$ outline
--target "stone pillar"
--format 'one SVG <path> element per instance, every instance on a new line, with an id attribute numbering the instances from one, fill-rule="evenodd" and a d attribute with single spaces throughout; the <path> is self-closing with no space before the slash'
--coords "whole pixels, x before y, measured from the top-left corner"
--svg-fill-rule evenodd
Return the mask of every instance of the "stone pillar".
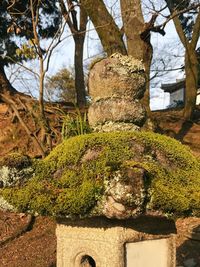
<path id="1" fill-rule="evenodd" d="M 126 56 L 116 53 L 110 57 L 102 60 L 95 64 L 93 68 L 91 69 L 89 77 L 89 93 L 92 99 L 92 102 L 89 108 L 88 117 L 90 126 L 96 131 L 106 131 L 135 130 L 142 126 L 146 119 L 146 112 L 140 101 L 145 91 L 146 84 L 144 68 L 143 64 L 130 56 Z"/>

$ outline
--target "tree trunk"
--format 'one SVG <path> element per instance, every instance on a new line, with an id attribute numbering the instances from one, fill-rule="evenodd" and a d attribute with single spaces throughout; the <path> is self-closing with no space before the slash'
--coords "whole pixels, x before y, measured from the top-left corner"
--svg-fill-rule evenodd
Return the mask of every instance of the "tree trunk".
<path id="1" fill-rule="evenodd" d="M 75 9 L 74 10 L 73 2 L 70 0 L 67 1 L 68 6 L 68 10 L 66 7 L 66 3 L 63 0 L 59 0 L 59 2 L 62 14 L 70 29 L 73 36 L 74 41 L 75 45 L 74 64 L 75 68 L 75 86 L 77 99 L 77 103 L 78 107 L 84 107 L 86 104 L 86 100 L 85 83 L 84 79 L 83 60 L 84 44 L 86 32 L 87 20 L 87 14 L 84 7 L 82 5 L 82 1 L 80 1 L 79 19 L 77 19 L 77 13 Z M 78 26 L 79 23 L 79 28 Z"/>
<path id="2" fill-rule="evenodd" d="M 40 54 L 40 74 L 39 81 L 40 79 L 39 86 L 39 101 L 40 119 L 40 125 L 41 129 L 43 132 L 42 142 L 44 145 L 47 141 L 48 147 L 48 148 L 51 152 L 52 148 L 52 145 L 51 130 L 48 119 L 46 116 L 45 112 L 44 97 L 44 81 L 45 75 L 44 66 L 44 62 L 42 54 Z"/>
<path id="3" fill-rule="evenodd" d="M 195 108 L 196 104 L 196 100 L 198 84 L 198 61 L 196 51 L 192 50 L 189 46 L 188 49 L 185 55 L 185 68 L 186 82 L 185 95 L 185 99 L 184 118 L 187 120 L 191 118 L 192 118 L 193 112 Z"/>
<path id="4" fill-rule="evenodd" d="M 17 91 L 13 86 L 12 86 L 7 78 L 4 70 L 4 66 L 0 63 L 0 101 L 1 99 L 2 94 L 8 94 L 12 95 L 18 92 Z"/>
<path id="5" fill-rule="evenodd" d="M 98 34 L 105 52 L 106 52 L 108 56 L 116 52 L 118 52 L 122 54 L 127 54 L 127 53 L 123 39 L 122 33 L 116 24 L 113 18 L 108 11 L 103 1 L 104 0 L 82 0 L 81 2 L 83 7 L 87 13 L 91 20 Z"/>
<path id="6" fill-rule="evenodd" d="M 187 119 L 191 119 L 195 108 L 196 103 L 196 99 L 198 84 L 198 61 L 196 51 L 197 41 L 198 43 L 200 32 L 200 10 L 198 10 L 198 12 L 192 28 L 192 36 L 191 40 L 188 40 L 186 33 L 185 34 L 184 29 L 182 26 L 179 16 L 174 16 L 173 19 L 174 24 L 176 29 L 176 31 L 185 49 L 185 77 L 186 81 L 185 96 L 184 119 L 189 120 Z M 171 15 L 172 15 L 177 12 L 176 11 L 173 6 L 173 1 L 169 0 L 165 0 L 170 11 Z"/>
<path id="7" fill-rule="evenodd" d="M 139 0 L 121 0 L 120 2 L 121 8 L 121 12 L 122 16 L 124 33 L 125 33 L 127 42 L 128 54 L 132 56 L 137 59 L 142 60 L 144 59 L 144 52 L 143 50 L 144 42 L 141 38 L 140 34 L 142 33 L 144 26 L 144 20 L 141 7 L 141 1 Z"/>
<path id="8" fill-rule="evenodd" d="M 146 78 L 147 81 L 146 86 L 146 90 L 142 101 L 147 111 L 148 115 L 151 113 L 150 108 L 150 96 L 149 92 L 150 88 L 150 68 L 152 59 L 153 49 L 150 40 L 151 32 L 150 34 L 151 26 L 151 21 L 149 24 L 144 22 L 144 20 L 141 5 L 141 0 L 121 0 L 120 2 L 121 6 L 121 10 L 123 22 L 124 31 L 127 40 L 128 54 L 139 60 L 143 62 L 145 66 Z"/>
<path id="9" fill-rule="evenodd" d="M 74 62 L 75 68 L 75 84 L 77 99 L 77 103 L 78 107 L 84 107 L 86 104 L 86 100 L 85 83 L 84 79 L 83 62 L 83 53 L 84 45 L 85 33 L 84 36 L 80 34 L 78 34 L 74 36 L 75 48 Z"/>
<path id="10" fill-rule="evenodd" d="M 75 85 L 77 97 L 77 103 L 78 107 L 82 107 L 86 106 L 86 93 L 85 88 L 84 71 L 83 62 L 84 44 L 88 19 L 88 18 L 87 14 L 83 8 L 80 8 L 79 23 L 79 30 L 76 26 L 75 28 L 76 32 L 74 34 L 75 52 L 74 56 L 75 74 Z M 77 18 L 76 21 L 77 23 Z"/>

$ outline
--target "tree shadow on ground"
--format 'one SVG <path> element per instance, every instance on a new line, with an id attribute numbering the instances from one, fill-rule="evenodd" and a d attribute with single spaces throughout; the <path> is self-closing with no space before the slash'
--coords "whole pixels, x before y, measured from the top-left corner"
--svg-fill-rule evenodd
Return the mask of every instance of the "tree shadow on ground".
<path id="1" fill-rule="evenodd" d="M 198 226 L 194 228 L 185 235 L 185 240 L 182 244 L 182 245 L 177 248 L 177 266 L 185 266 L 184 263 L 185 262 L 188 260 L 190 260 L 197 264 L 193 266 L 197 267 L 200 267 L 200 223 Z"/>
<path id="2" fill-rule="evenodd" d="M 182 124 L 180 129 L 177 134 L 175 134 L 174 138 L 180 141 L 184 141 L 183 140 L 186 135 L 190 130 L 192 127 L 194 123 L 193 121 L 184 121 Z"/>

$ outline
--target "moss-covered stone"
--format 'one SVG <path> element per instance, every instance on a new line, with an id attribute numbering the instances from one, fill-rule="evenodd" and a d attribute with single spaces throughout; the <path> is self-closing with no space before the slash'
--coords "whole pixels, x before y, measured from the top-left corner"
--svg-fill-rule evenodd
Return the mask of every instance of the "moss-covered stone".
<path id="1" fill-rule="evenodd" d="M 97 133 L 74 137 L 65 141 L 54 149 L 46 159 L 35 163 L 35 175 L 31 180 L 27 181 L 25 186 L 3 189 L 1 194 L 8 202 L 16 207 L 21 211 L 31 211 L 47 215 L 72 217 L 77 216 L 81 217 L 85 216 L 104 215 L 108 217 L 126 218 L 139 213 L 144 213 L 150 210 L 158 210 L 166 213 L 181 214 L 200 214 L 200 163 L 191 153 L 189 149 L 171 138 L 152 133 L 144 132 L 120 132 L 116 133 Z"/>
<path id="2" fill-rule="evenodd" d="M 16 186 L 21 184 L 21 185 L 27 180 L 32 177 L 34 170 L 32 167 L 32 161 L 28 156 L 22 155 L 18 153 L 12 153 L 5 156 L 0 159 L 0 188 L 5 187 L 9 187 Z"/>
<path id="3" fill-rule="evenodd" d="M 5 156 L 0 159 L 0 167 L 5 166 L 11 168 L 22 169 L 27 167 L 31 165 L 32 163 L 30 157 L 23 155 L 19 153 L 15 152 L 16 153 L 11 153 Z"/>

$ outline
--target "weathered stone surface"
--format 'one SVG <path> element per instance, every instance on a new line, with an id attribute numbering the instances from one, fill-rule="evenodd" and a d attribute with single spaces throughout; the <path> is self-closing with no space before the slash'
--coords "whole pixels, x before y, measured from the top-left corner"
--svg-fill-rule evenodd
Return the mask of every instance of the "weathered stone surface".
<path id="1" fill-rule="evenodd" d="M 4 157 L 0 159 L 0 188 L 7 187 L 9 187 L 19 185 L 28 179 L 31 178 L 34 171 L 31 165 L 32 164 L 31 160 L 28 156 L 22 155 L 18 153 L 11 153 L 13 154 L 9 154 Z"/>
<path id="2" fill-rule="evenodd" d="M 9 211 L 16 212 L 16 211 L 15 207 L 10 204 L 1 196 L 0 197 L 0 210 Z"/>
<path id="3" fill-rule="evenodd" d="M 88 119 L 91 126 L 93 127 L 99 124 L 103 124 L 108 121 L 121 122 L 131 122 L 139 126 L 141 126 L 144 122 L 146 118 L 146 114 L 145 110 L 141 104 L 137 101 L 130 100 L 121 98 L 114 98 L 112 99 L 102 100 L 94 103 L 89 107 L 88 114 Z"/>
<path id="4" fill-rule="evenodd" d="M 94 126 L 93 129 L 94 132 L 112 132 L 129 131 L 137 131 L 141 128 L 140 127 L 132 123 L 118 122 L 117 122 L 108 121 L 104 123 L 106 124 L 102 124 Z"/>
<path id="5" fill-rule="evenodd" d="M 32 178 L 33 176 L 34 171 L 31 165 L 32 163 L 31 159 L 28 156 L 17 153 L 12 153 L 5 156 L 0 159 L 0 188 L 7 188 L 17 186 L 19 186 L 26 182 L 27 180 Z M 11 211 L 16 211 L 16 208 L 12 205 L 6 201 L 6 199 L 1 196 L 0 197 L 0 210 Z"/>
<path id="6" fill-rule="evenodd" d="M 199 241 L 200 243 L 200 225 L 190 225 L 190 226 L 187 233 L 186 232 L 186 237 L 192 239 L 196 241 Z"/>
<path id="7" fill-rule="evenodd" d="M 128 217 L 128 212 L 123 204 L 116 202 L 111 196 L 107 196 L 104 202 L 104 206 L 102 210 L 102 214 L 103 214 L 108 218 L 114 218 L 123 219 L 127 217 Z M 130 215 L 130 212 L 129 213 Z"/>
<path id="8" fill-rule="evenodd" d="M 121 221 L 117 222 L 112 220 L 104 220 L 101 218 L 93 218 L 90 225 L 88 221 L 82 220 L 68 221 L 57 224 L 56 234 L 57 236 L 57 267 L 80 267 L 80 264 L 84 256 L 90 256 L 94 261 L 96 267 L 111 267 L 140 266 L 144 267 L 149 265 L 141 265 L 145 260 L 145 263 L 150 263 L 149 266 L 154 267 L 156 266 L 175 267 L 176 258 L 175 243 L 175 239 L 173 234 L 164 234 L 162 231 L 154 235 L 146 233 L 142 230 L 138 231 L 134 227 L 134 220 L 130 221 Z M 139 245 L 139 253 L 135 255 L 132 247 L 126 248 L 132 244 Z M 137 221 L 141 228 L 145 225 L 150 229 L 151 227 L 148 223 L 148 218 L 145 222 Z M 160 220 L 154 222 L 158 230 L 160 227 Z M 131 262 L 135 260 L 137 264 L 131 265 Z M 151 250 L 151 255 L 149 252 L 149 246 Z M 125 266 L 125 262 L 130 264 Z M 159 263 L 154 266 L 154 262 Z M 147 246 L 147 253 L 146 253 L 146 248 L 145 243 Z M 138 247 L 137 248 L 136 248 L 138 253 Z"/>
<path id="9" fill-rule="evenodd" d="M 130 56 L 123 56 L 119 54 L 115 54 L 108 58 L 102 60 L 96 64 L 94 66 L 90 72 L 89 79 L 89 93 L 93 101 L 96 101 L 100 99 L 110 98 L 115 97 L 119 97 L 123 96 L 124 99 L 128 98 L 133 99 L 139 99 L 143 96 L 145 89 L 145 84 L 146 82 L 143 64 L 139 61 L 135 59 Z"/>
<path id="10" fill-rule="evenodd" d="M 146 119 L 145 109 L 139 101 L 142 98 L 145 91 L 146 83 L 144 65 L 139 61 L 130 56 L 126 56 L 116 53 L 109 57 L 100 61 L 94 65 L 90 72 L 89 79 L 89 93 L 92 99 L 92 102 L 89 108 L 88 118 L 90 126 L 94 128 L 97 126 L 96 131 L 101 131 L 106 132 L 115 130 L 119 131 L 123 129 L 122 125 L 115 125 L 112 127 L 106 123 L 110 122 L 128 124 L 125 130 L 135 128 L 129 123 L 135 124 L 136 126 L 142 126 Z M 102 128 L 98 125 L 104 125 Z"/>
<path id="11" fill-rule="evenodd" d="M 175 265 L 171 258 L 169 258 L 169 252 L 170 248 L 168 242 L 170 241 L 167 239 L 159 239 L 155 240 L 152 240 L 136 242 L 131 242 L 126 244 L 126 263 L 127 261 L 126 267 L 134 267 L 132 266 L 142 267 L 146 266 L 151 267 L 159 266 L 160 267 L 170 267 L 168 266 L 174 267 Z"/>
<path id="12" fill-rule="evenodd" d="M 130 168 L 122 169 L 121 171 L 117 171 L 113 174 L 112 178 L 105 182 L 105 188 L 106 188 L 104 196 L 101 200 L 97 205 L 94 212 L 98 214 L 99 209 L 100 213 L 109 218 L 113 218 L 124 219 L 129 217 L 133 217 L 139 213 L 141 213 L 141 209 L 143 208 L 143 204 L 145 199 L 145 184 L 144 186 L 145 178 L 145 172 L 143 169 L 135 167 L 137 168 Z"/>
<path id="13" fill-rule="evenodd" d="M 1 187 L 7 187 L 16 186 L 21 184 L 32 177 L 33 171 L 33 170 L 31 167 L 25 168 L 21 170 L 19 170 L 15 168 L 10 168 L 7 166 L 3 166 L 1 167 L 0 168 L 0 177 Z"/>
<path id="14" fill-rule="evenodd" d="M 86 152 L 83 157 L 82 160 L 82 162 L 86 162 L 92 160 L 96 160 L 101 152 L 101 149 L 95 148 L 97 149 L 90 149 L 87 151 Z"/>

